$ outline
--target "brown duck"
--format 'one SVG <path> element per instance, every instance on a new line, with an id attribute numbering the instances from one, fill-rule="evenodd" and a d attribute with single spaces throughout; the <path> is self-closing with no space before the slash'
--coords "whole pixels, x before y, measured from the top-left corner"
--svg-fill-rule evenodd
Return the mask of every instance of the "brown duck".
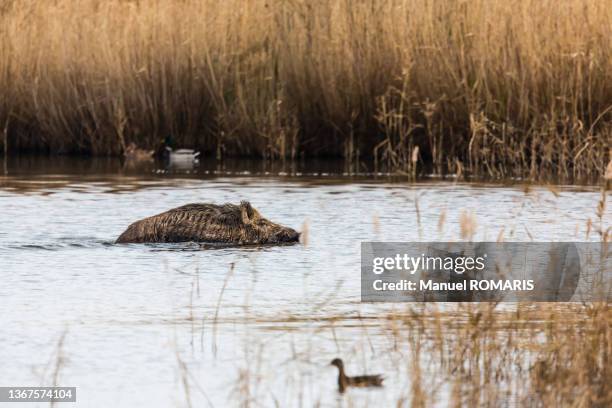
<path id="1" fill-rule="evenodd" d="M 229 204 L 218 205 L 212 204 L 189 204 L 134 222 L 119 237 L 116 243 L 149 243 L 196 242 L 232 245 L 275 244 L 298 242 L 300 234 L 292 229 L 272 222 L 263 217 L 248 201 L 242 201 L 239 205 Z"/>
<path id="2" fill-rule="evenodd" d="M 123 152 L 124 158 L 127 162 L 142 162 L 153 161 L 154 151 L 152 150 L 146 150 L 139 148 L 136 144 L 132 142 L 125 147 Z"/>
<path id="3" fill-rule="evenodd" d="M 343 361 L 339 358 L 336 358 L 330 363 L 339 369 L 338 382 L 339 392 L 343 393 L 348 386 L 357 387 L 381 387 L 384 379 L 381 375 L 366 375 L 350 377 L 345 374 L 344 369 Z"/>

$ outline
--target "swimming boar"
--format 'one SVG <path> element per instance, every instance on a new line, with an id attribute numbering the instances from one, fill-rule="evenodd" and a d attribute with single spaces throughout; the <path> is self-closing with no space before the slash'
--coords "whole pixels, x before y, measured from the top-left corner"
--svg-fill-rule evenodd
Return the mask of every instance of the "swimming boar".
<path id="1" fill-rule="evenodd" d="M 138 221 L 130 225 L 124 233 L 119 236 L 116 243 L 144 243 L 185 242 L 189 241 L 235 245 L 264 244 L 277 244 L 299 242 L 299 233 L 292 229 L 272 222 L 263 217 L 246 201 L 242 201 L 240 205 L 228 204 L 219 205 L 211 204 L 188 204 Z"/>

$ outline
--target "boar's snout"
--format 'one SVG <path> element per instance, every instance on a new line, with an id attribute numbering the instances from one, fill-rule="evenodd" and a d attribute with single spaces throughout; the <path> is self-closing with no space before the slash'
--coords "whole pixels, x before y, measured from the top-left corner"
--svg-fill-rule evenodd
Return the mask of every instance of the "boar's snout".
<path id="1" fill-rule="evenodd" d="M 284 228 L 272 235 L 270 242 L 279 243 L 288 242 L 286 243 L 295 242 L 299 242 L 300 233 L 290 228 Z"/>

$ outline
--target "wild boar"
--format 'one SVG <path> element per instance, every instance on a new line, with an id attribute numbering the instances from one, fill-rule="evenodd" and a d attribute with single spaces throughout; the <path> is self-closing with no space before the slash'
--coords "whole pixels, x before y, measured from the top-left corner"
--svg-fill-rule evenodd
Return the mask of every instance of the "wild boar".
<path id="1" fill-rule="evenodd" d="M 188 242 L 215 243 L 231 245 L 276 244 L 299 242 L 300 233 L 292 229 L 272 222 L 263 217 L 248 201 L 242 201 L 240 205 L 228 204 L 219 205 L 199 203 L 195 204 L 188 204 L 138 221 L 132 224 L 120 236 L 115 243 L 165 243 Z"/>

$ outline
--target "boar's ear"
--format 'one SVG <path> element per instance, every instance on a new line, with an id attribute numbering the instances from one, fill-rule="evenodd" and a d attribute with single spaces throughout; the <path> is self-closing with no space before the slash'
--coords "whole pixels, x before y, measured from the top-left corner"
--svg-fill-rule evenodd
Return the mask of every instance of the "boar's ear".
<path id="1" fill-rule="evenodd" d="M 240 206 L 241 214 L 241 218 L 244 224 L 250 224 L 256 221 L 257 219 L 257 212 L 256 212 L 248 201 L 241 201 Z"/>

